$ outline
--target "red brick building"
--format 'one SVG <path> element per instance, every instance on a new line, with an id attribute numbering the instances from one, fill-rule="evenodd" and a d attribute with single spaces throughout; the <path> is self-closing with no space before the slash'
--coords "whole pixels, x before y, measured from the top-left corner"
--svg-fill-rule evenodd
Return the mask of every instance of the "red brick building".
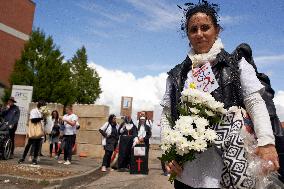
<path id="1" fill-rule="evenodd" d="M 21 52 L 23 49 L 25 42 L 29 39 L 29 35 L 31 32 L 33 23 L 35 7 L 35 3 L 30 0 L 0 0 L 0 88 L 6 86 L 4 87 L 9 87 L 9 77 L 13 69 L 16 60 L 21 56 Z"/>

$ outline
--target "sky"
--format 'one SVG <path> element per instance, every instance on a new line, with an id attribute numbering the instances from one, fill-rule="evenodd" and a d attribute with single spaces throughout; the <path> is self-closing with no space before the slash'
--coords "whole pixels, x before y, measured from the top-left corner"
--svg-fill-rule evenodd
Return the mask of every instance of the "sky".
<path id="1" fill-rule="evenodd" d="M 130 96 L 134 97 L 133 105 L 134 113 L 139 110 L 155 110 L 155 119 L 157 123 L 161 109 L 159 104 L 165 90 L 166 72 L 182 61 L 189 50 L 188 40 L 180 29 L 180 25 L 183 13 L 176 5 L 182 5 L 189 1 L 181 0 L 69 0 L 51 0 L 47 1 L 35 0 L 36 6 L 34 21 L 34 28 L 40 27 L 47 35 L 51 35 L 67 61 L 75 54 L 76 50 L 84 45 L 87 50 L 89 66 L 97 70 L 101 78 L 102 93 L 100 98 L 96 103 L 109 105 L 112 113 L 119 114 L 120 100 L 121 96 Z M 264 72 L 270 77 L 272 85 L 276 92 L 275 102 L 279 116 L 283 122 L 284 120 L 284 66 L 284 0 L 256 0 L 252 1 L 242 0 L 213 0 L 209 2 L 220 4 L 219 18 L 223 29 L 220 36 L 227 51 L 232 52 L 238 44 L 245 42 L 252 47 L 255 61 L 260 72 Z M 190 1 L 196 4 L 196 0 Z"/>

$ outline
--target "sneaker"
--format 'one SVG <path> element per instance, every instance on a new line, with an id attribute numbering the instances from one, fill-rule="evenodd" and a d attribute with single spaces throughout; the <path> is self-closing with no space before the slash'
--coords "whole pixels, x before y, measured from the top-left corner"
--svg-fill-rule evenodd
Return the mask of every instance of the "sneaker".
<path id="1" fill-rule="evenodd" d="M 59 160 L 58 163 L 61 164 L 65 163 L 65 161 Z"/>
<path id="2" fill-rule="evenodd" d="M 32 160 L 32 164 L 35 165 L 39 164 L 38 163 L 37 160 L 33 159 L 35 160 Z"/>
<path id="3" fill-rule="evenodd" d="M 59 160 L 59 156 L 56 155 L 54 158 L 55 160 Z"/>
<path id="4" fill-rule="evenodd" d="M 70 165 L 72 163 L 68 160 L 64 163 L 62 164 L 66 165 Z"/>
<path id="5" fill-rule="evenodd" d="M 18 162 L 18 164 L 22 164 L 24 161 L 24 159 L 19 159 Z"/>
<path id="6" fill-rule="evenodd" d="M 101 170 L 102 172 L 106 172 L 107 171 L 105 166 L 102 166 Z"/>

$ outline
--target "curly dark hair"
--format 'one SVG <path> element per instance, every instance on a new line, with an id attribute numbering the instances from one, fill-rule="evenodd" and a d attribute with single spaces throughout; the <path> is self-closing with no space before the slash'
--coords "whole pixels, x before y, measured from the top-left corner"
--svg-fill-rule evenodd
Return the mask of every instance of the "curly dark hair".
<path id="1" fill-rule="evenodd" d="M 210 17 L 215 27 L 218 28 L 222 29 L 222 27 L 218 24 L 219 20 L 219 14 L 218 16 L 219 9 L 219 5 L 213 3 L 209 3 L 205 0 L 198 0 L 200 1 L 196 4 L 190 3 L 185 3 L 184 6 L 186 7 L 182 8 L 181 6 L 177 5 L 179 8 L 183 10 L 184 16 L 181 22 L 181 30 L 184 31 L 188 36 L 188 22 L 189 20 L 194 14 L 199 13 L 204 13 Z"/>
<path id="2" fill-rule="evenodd" d="M 37 104 L 38 109 L 39 108 L 43 106 L 46 106 L 46 102 L 43 100 L 39 100 Z"/>
<path id="3" fill-rule="evenodd" d="M 115 116 L 116 118 L 115 114 L 110 114 L 112 115 L 109 115 L 108 119 L 108 123 L 111 124 L 112 124 L 112 121 Z"/>

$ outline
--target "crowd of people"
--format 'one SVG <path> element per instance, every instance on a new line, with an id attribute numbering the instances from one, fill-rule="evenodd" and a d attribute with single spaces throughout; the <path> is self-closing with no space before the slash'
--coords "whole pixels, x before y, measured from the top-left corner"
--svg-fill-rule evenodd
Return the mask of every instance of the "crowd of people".
<path id="1" fill-rule="evenodd" d="M 72 160 L 72 150 L 75 144 L 77 131 L 80 127 L 78 120 L 78 116 L 73 113 L 72 106 L 65 106 L 65 116 L 60 116 L 57 110 L 53 110 L 50 115 L 45 112 L 46 106 L 46 102 L 42 100 L 37 103 L 35 108 L 30 110 L 27 131 L 27 141 L 23 153 L 18 161 L 19 165 L 25 162 L 28 155 L 29 161 L 34 165 L 38 165 L 41 156 L 43 156 L 42 151 L 42 146 L 44 142 L 49 142 L 49 157 L 52 158 L 65 165 L 70 165 Z M 133 147 L 139 144 L 144 144 L 146 154 L 148 157 L 150 144 L 149 140 L 152 134 L 151 129 L 152 125 L 152 121 L 147 118 L 146 112 L 141 112 L 138 117 L 137 124 L 136 126 L 129 115 L 124 117 L 119 125 L 114 114 L 112 114 L 108 117 L 108 121 L 98 130 L 102 135 L 102 145 L 105 151 L 104 157 L 103 158 L 101 171 L 106 172 L 111 166 L 112 156 L 116 156 L 116 166 L 113 166 L 120 171 L 129 171 L 131 158 L 133 155 Z M 9 134 L 12 144 L 10 159 L 14 158 L 14 140 L 20 115 L 20 109 L 15 105 L 16 101 L 12 96 L 7 102 L 6 107 L 1 108 L 0 115 L 9 127 Z M 51 123 L 50 130 L 47 134 L 46 132 L 45 126 Z M 63 158 L 60 157 L 64 150 Z M 49 121 L 47 116 L 51 119 Z"/>
<path id="2" fill-rule="evenodd" d="M 19 165 L 25 161 L 27 155 L 29 155 L 29 161 L 31 161 L 33 165 L 37 165 L 39 160 L 39 156 L 43 156 L 42 151 L 42 144 L 47 141 L 50 145 L 49 146 L 49 156 L 51 159 L 54 152 L 54 159 L 61 163 L 65 165 L 70 165 L 72 160 L 72 150 L 74 147 L 76 140 L 76 135 L 77 131 L 80 127 L 78 120 L 78 116 L 73 113 L 72 106 L 65 106 L 65 116 L 59 116 L 58 110 L 53 110 L 49 116 L 49 110 L 46 112 L 41 108 L 46 107 L 46 101 L 41 100 L 37 103 L 36 107 L 31 110 L 29 114 L 29 118 L 27 130 L 27 138 L 28 140 L 25 146 L 24 151 L 21 157 L 18 161 Z M 11 140 L 11 150 L 10 159 L 14 159 L 15 138 L 15 134 L 20 116 L 20 112 L 19 108 L 15 104 L 16 102 L 13 96 L 7 102 L 6 106 L 1 108 L 0 115 L 2 122 L 8 125 L 9 129 L 9 137 Z M 50 132 L 47 133 L 45 127 L 49 123 L 50 127 Z M 64 155 L 62 160 L 60 159 L 60 155 L 64 150 Z"/>
<path id="3" fill-rule="evenodd" d="M 139 117 L 137 124 L 137 127 L 132 121 L 131 117 L 127 116 L 124 117 L 123 121 L 119 126 L 116 120 L 116 116 L 112 113 L 109 117 L 108 120 L 99 130 L 103 137 L 102 142 L 105 152 L 103 159 L 101 170 L 102 172 L 106 172 L 108 169 L 111 170 L 111 163 L 112 157 L 117 147 L 118 149 L 117 167 L 118 171 L 129 171 L 131 158 L 133 155 L 133 148 L 138 144 L 142 144 L 144 145 L 147 158 L 148 158 L 150 145 L 149 140 L 152 135 L 151 126 L 146 124 L 147 120 L 148 120 L 146 116 L 145 112 L 142 112 Z"/>

